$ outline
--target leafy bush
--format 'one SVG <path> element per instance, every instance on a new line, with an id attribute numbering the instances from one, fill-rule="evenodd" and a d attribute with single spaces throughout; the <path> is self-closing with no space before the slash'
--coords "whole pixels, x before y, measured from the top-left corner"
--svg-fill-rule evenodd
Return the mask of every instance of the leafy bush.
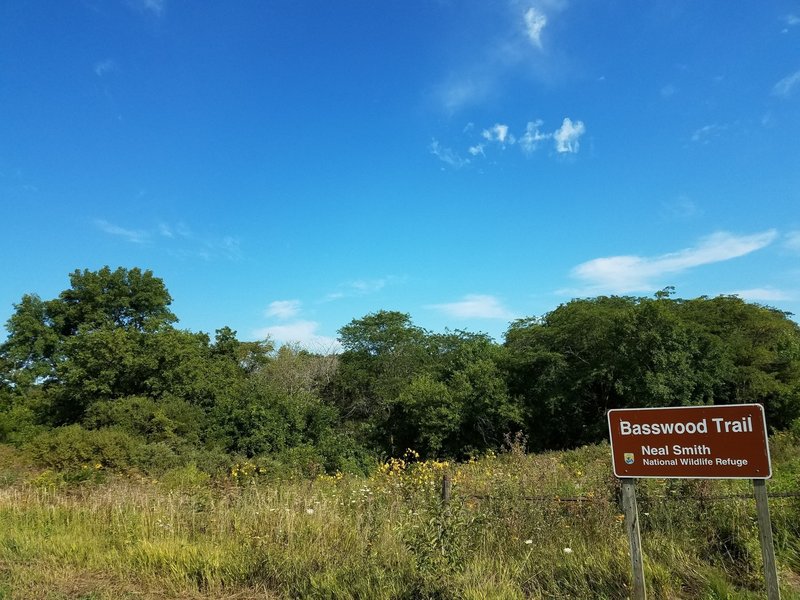
<path id="1" fill-rule="evenodd" d="M 210 475 L 201 470 L 195 464 L 191 464 L 181 467 L 177 467 L 169 470 L 162 475 L 159 482 L 168 490 L 179 490 L 186 491 L 205 487 L 211 479 Z"/>
<path id="2" fill-rule="evenodd" d="M 15 446 L 21 446 L 46 429 L 46 427 L 40 424 L 35 413 L 30 407 L 23 405 L 16 405 L 0 413 L 0 441 L 11 444 Z"/>
<path id="3" fill-rule="evenodd" d="M 131 396 L 119 399 L 98 401 L 92 404 L 83 420 L 84 425 L 92 429 L 98 429 L 106 427 L 114 427 L 143 438 L 150 442 L 163 442 L 173 447 L 179 446 L 185 443 L 197 444 L 200 437 L 200 427 L 204 418 L 203 410 L 179 398 L 169 397 L 157 401 L 151 398 L 138 396 Z"/>
<path id="4" fill-rule="evenodd" d="M 90 430 L 78 425 L 69 425 L 42 432 L 27 443 L 25 449 L 30 457 L 39 465 L 59 470 L 71 471 L 82 470 L 87 467 L 97 470 L 160 472 L 181 465 L 181 458 L 169 446 L 163 443 L 148 444 L 145 440 L 117 428 L 105 428 Z"/>

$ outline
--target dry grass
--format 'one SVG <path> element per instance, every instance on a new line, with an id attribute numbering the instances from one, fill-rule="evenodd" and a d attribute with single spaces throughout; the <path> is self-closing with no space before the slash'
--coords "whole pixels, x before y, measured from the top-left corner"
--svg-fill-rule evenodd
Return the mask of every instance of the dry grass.
<path id="1" fill-rule="evenodd" d="M 113 478 L 102 484 L 63 485 L 56 474 L 31 474 L 0 489 L 0 598 L 22 599 L 265 599 L 318 598 L 422 599 L 625 598 L 628 592 L 629 560 L 606 449 L 601 446 L 528 457 L 518 450 L 464 464 L 390 462 L 369 478 L 340 475 L 309 481 L 265 482 L 257 472 L 216 481 L 190 470 L 155 481 Z M 761 598 L 760 554 L 751 500 L 715 501 L 715 494 L 748 491 L 747 482 L 642 481 L 638 487 L 650 598 L 670 599 Z M 798 598 L 800 501 L 789 499 L 771 503 L 785 599 Z M 797 489 L 800 448 L 784 440 L 771 489 Z M 453 500 L 445 507 L 439 499 L 440 478 L 445 469 L 453 473 Z"/>

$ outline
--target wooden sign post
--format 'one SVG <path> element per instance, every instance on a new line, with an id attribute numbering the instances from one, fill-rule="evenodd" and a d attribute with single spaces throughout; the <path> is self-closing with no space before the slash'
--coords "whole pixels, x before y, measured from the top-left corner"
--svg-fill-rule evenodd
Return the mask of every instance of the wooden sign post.
<path id="1" fill-rule="evenodd" d="M 772 475 L 763 406 L 756 404 L 731 405 L 634 409 L 613 409 L 608 412 L 608 418 L 614 475 L 621 479 L 626 530 L 629 538 L 633 573 L 633 600 L 644 600 L 646 595 L 638 516 L 635 494 L 635 478 L 752 479 L 758 515 L 759 535 L 764 566 L 768 600 L 780 600 L 765 480 Z"/>
<path id="2" fill-rule="evenodd" d="M 646 600 L 646 591 L 643 560 L 639 522 L 635 491 L 635 479 L 625 477 L 622 481 L 622 497 L 626 531 L 629 539 L 631 554 L 633 581 L 631 600 Z"/>
<path id="3" fill-rule="evenodd" d="M 780 594 L 774 550 L 766 484 L 764 479 L 753 479 L 754 493 L 756 501 L 759 537 L 764 568 L 768 600 L 780 600 Z"/>

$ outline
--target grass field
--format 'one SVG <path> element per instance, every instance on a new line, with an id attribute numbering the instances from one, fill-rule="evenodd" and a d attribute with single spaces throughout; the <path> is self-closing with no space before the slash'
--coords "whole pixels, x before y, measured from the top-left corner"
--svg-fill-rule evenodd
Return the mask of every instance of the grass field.
<path id="1" fill-rule="evenodd" d="M 213 478 L 193 468 L 174 470 L 154 479 L 107 473 L 101 464 L 85 465 L 81 473 L 63 474 L 35 470 L 10 448 L 0 450 L 0 599 L 285 599 L 304 598 L 419 599 L 627 598 L 631 565 L 607 446 L 592 446 L 569 452 L 527 455 L 517 449 L 462 464 L 414 461 L 412 455 L 380 465 L 370 477 L 337 474 L 310 480 L 277 480 L 251 463 L 240 464 L 224 477 Z M 749 481 L 642 480 L 637 484 L 649 598 L 755 599 L 764 597 L 754 500 L 718 497 L 752 493 Z M 800 497 L 772 498 L 771 505 L 783 599 L 800 598 Z M 787 434 L 771 440 L 775 475 L 768 488 L 772 494 L 800 492 L 800 444 Z M 452 500 L 444 505 L 439 494 L 443 472 L 453 474 Z"/>

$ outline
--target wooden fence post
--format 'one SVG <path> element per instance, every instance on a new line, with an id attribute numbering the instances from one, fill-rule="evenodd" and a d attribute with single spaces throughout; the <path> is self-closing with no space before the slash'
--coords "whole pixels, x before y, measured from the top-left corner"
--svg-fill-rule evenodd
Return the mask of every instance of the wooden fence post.
<path id="1" fill-rule="evenodd" d="M 442 481 L 441 498 L 443 505 L 447 506 L 450 501 L 452 486 L 452 480 L 451 476 L 449 472 L 445 472 L 443 475 Z"/>
<path id="2" fill-rule="evenodd" d="M 635 478 L 623 478 L 621 482 L 622 490 L 622 498 L 626 531 L 628 535 L 630 548 L 633 579 L 633 586 L 631 600 L 646 600 L 646 592 L 641 541 L 638 513 L 635 492 Z"/>
<path id="3" fill-rule="evenodd" d="M 759 535 L 768 600 L 780 600 L 780 594 L 771 525 L 765 479 L 754 479 L 753 484 L 756 503 Z"/>

